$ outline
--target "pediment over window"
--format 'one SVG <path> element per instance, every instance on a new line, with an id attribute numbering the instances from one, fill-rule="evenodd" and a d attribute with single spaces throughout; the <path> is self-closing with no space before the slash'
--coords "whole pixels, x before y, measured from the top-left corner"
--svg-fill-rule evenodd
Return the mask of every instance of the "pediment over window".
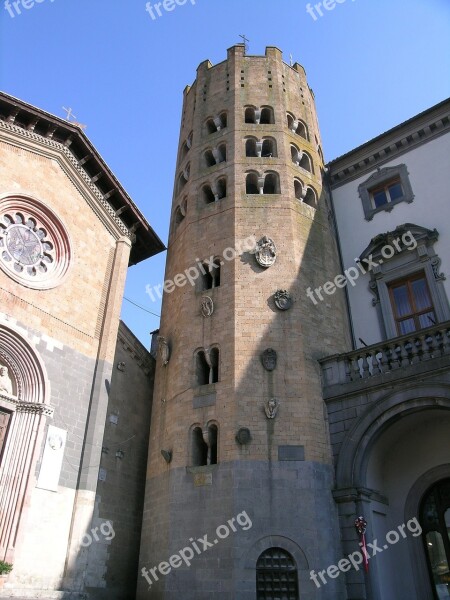
<path id="1" fill-rule="evenodd" d="M 371 256 L 375 259 L 379 259 L 382 255 L 382 250 L 387 246 L 396 248 L 395 240 L 403 247 L 417 243 L 417 247 L 422 246 L 428 247 L 432 245 L 438 240 L 439 234 L 436 229 L 431 230 L 415 224 L 407 223 L 398 226 L 395 230 L 380 234 L 374 237 L 364 251 L 360 254 L 360 261 Z"/>
<path id="2" fill-rule="evenodd" d="M 394 167 L 388 167 L 382 168 L 378 170 L 369 177 L 362 185 L 371 187 L 379 184 L 385 181 L 394 177 L 398 174 L 398 166 Z"/>

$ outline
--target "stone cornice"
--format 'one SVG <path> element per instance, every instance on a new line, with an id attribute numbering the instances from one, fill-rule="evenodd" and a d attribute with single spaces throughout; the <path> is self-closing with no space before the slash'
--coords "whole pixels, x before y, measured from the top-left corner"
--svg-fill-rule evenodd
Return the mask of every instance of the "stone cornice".
<path id="1" fill-rule="evenodd" d="M 129 353 L 131 357 L 142 369 L 148 376 L 154 369 L 155 361 L 149 352 L 135 336 L 122 320 L 120 321 L 118 335 L 118 344 L 121 344 L 124 349 Z"/>
<path id="2" fill-rule="evenodd" d="M 344 184 L 361 177 L 387 162 L 397 158 L 417 147 L 450 131 L 450 98 L 382 134 L 344 155 L 328 163 L 329 176 L 332 188 L 337 188 Z"/>
<path id="3" fill-rule="evenodd" d="M 46 138 L 0 120 L 0 140 L 8 144 L 37 153 L 48 158 L 56 160 L 66 175 L 84 198 L 101 222 L 116 239 L 123 235 L 132 240 L 133 235 L 115 214 L 112 208 L 104 199 L 96 187 L 90 180 L 87 174 L 78 164 L 71 152 L 62 144 Z"/>
<path id="4" fill-rule="evenodd" d="M 10 409 L 13 412 L 33 414 L 40 414 L 52 418 L 54 414 L 54 407 L 47 404 L 22 401 L 17 397 L 5 394 L 0 391 L 0 405 Z"/>

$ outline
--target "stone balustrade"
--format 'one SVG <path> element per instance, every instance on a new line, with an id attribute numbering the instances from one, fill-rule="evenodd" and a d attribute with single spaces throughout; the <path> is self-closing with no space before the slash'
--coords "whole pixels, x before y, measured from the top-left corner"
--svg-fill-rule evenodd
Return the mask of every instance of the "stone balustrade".
<path id="1" fill-rule="evenodd" d="M 324 378 L 324 385 L 329 386 L 339 384 L 345 384 L 357 381 L 366 380 L 385 374 L 392 373 L 400 369 L 445 356 L 450 354 L 450 320 L 423 330 L 388 340 L 347 353 L 324 358 L 319 361 L 321 365 Z"/>

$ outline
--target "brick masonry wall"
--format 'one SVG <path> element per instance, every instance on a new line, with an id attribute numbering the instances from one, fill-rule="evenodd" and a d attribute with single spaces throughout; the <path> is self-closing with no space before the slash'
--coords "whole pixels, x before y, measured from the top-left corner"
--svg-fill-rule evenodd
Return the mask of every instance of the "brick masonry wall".
<path id="1" fill-rule="evenodd" d="M 86 554 L 80 551 L 80 540 L 92 521 L 106 409 L 119 322 L 120 308 L 129 254 L 129 243 L 74 167 L 57 147 L 13 127 L 0 130 L 0 211 L 1 199 L 16 195 L 29 196 L 39 201 L 58 216 L 67 231 L 71 246 L 70 266 L 66 278 L 55 288 L 42 291 L 32 289 L 14 281 L 0 269 L 0 310 L 2 319 L 17 328 L 42 360 L 50 388 L 49 402 L 55 409 L 53 421 L 48 419 L 38 439 L 44 440 L 49 423 L 68 431 L 67 444 L 57 493 L 34 488 L 39 472 L 43 448 L 38 448 L 38 462 L 32 466 L 30 492 L 25 498 L 15 547 L 8 550 L 14 563 L 14 570 L 8 583 L 13 586 L 40 589 L 59 589 L 64 585 L 70 589 L 81 589 L 86 575 Z M 105 573 L 106 556 L 104 556 L 100 577 Z M 63 584 L 68 567 L 71 577 Z"/>
<path id="2" fill-rule="evenodd" d="M 175 187 L 166 274 L 167 280 L 195 265 L 197 260 L 217 256 L 253 234 L 257 240 L 267 234 L 277 245 L 277 261 L 268 270 L 259 267 L 249 251 L 222 263 L 220 287 L 203 293 L 212 297 L 216 309 L 211 318 L 204 318 L 200 312 L 201 293 L 188 284 L 164 296 L 160 333 L 168 340 L 172 354 L 168 366 L 157 363 L 140 564 L 150 568 L 187 543 L 190 525 L 206 532 L 209 524 L 221 525 L 225 517 L 245 508 L 256 517 L 251 545 L 286 531 L 311 568 L 339 560 L 337 513 L 331 497 L 332 464 L 318 358 L 349 349 L 344 298 L 338 294 L 315 306 L 306 296 L 307 286 L 316 287 L 335 277 L 340 270 L 326 191 L 322 189 L 322 160 L 319 150 L 320 140 L 313 97 L 301 66 L 286 66 L 277 48 L 268 48 L 264 57 L 246 57 L 240 45 L 229 50 L 228 59 L 214 67 L 207 61 L 199 65 L 196 82 L 185 91 L 176 179 L 190 164 L 190 178 L 181 192 Z M 175 585 L 197 598 L 216 597 L 254 598 L 255 565 L 238 580 L 237 571 L 244 568 L 238 548 L 231 543 L 219 546 L 212 571 L 213 559 L 202 558 L 186 572 L 150 591 L 151 598 L 176 598 Z M 204 427 L 212 421 L 219 424 L 218 465 L 214 467 L 212 489 L 198 491 L 186 467 L 192 464 L 188 431 L 195 424 Z M 194 351 L 214 344 L 220 347 L 219 383 L 198 387 L 195 382 Z M 271 171 L 279 173 L 281 194 L 247 196 L 245 186 L 246 170 Z M 246 158 L 245 136 L 270 136 L 277 140 L 278 158 Z M 206 206 L 201 195 L 202 186 L 220 176 L 227 177 L 227 197 Z M 244 124 L 245 105 L 274 107 L 275 124 Z M 319 203 L 317 210 L 298 201 L 294 192 L 294 176 L 316 189 Z M 292 164 L 289 143 L 294 142 L 312 155 L 314 174 Z M 223 143 L 227 145 L 227 161 L 208 168 L 203 164 L 203 153 Z M 289 131 L 287 124 L 287 111 L 308 123 L 309 142 Z M 295 304 L 288 312 L 281 312 L 274 306 L 273 295 L 279 289 L 289 290 Z M 227 110 L 227 127 L 210 135 L 205 129 L 205 121 Z M 260 358 L 266 348 L 275 348 L 279 360 L 275 372 L 266 372 Z M 264 410 L 265 402 L 275 396 L 281 402 L 276 420 L 267 420 Z M 319 592 L 306 587 L 309 598 L 338 598 L 340 591 L 328 586 Z M 239 427 L 250 428 L 252 443 L 241 447 L 235 440 Z M 186 217 L 176 226 L 175 211 L 187 199 Z M 173 459 L 169 467 L 161 457 L 160 449 L 173 450 Z M 326 504 L 325 521 L 318 526 L 316 508 Z M 185 157 L 182 147 L 192 131 L 192 146 Z M 307 537 L 304 526 L 310 522 L 316 534 Z M 138 598 L 145 598 L 144 580 Z M 313 541 L 314 536 L 321 541 L 320 549 Z M 299 506 L 303 515 L 296 521 Z M 245 476 L 252 491 L 247 491 Z"/>
<path id="3" fill-rule="evenodd" d="M 96 515 L 92 524 L 99 526 L 106 521 L 111 521 L 114 531 L 114 538 L 108 542 L 102 534 L 99 541 L 91 544 L 86 585 L 91 599 L 134 600 L 136 587 L 145 485 L 145 476 L 147 460 L 155 361 L 128 329 L 121 322 L 114 363 L 102 455 L 101 466 L 106 472 L 106 479 L 98 484 L 96 504 Z M 116 457 L 116 451 L 124 451 L 124 458 Z"/>
<path id="4" fill-rule="evenodd" d="M 68 232 L 72 249 L 71 266 L 64 284 L 52 289 L 41 291 L 30 289 L 10 279 L 4 272 L 0 270 L 0 288 L 3 310 L 12 314 L 30 327 L 60 339 L 77 351 L 94 358 L 97 351 L 115 247 L 115 240 L 88 205 L 76 182 L 71 179 L 58 161 L 41 155 L 35 150 L 12 146 L 9 142 L 0 142 L 0 192 L 2 196 L 13 194 L 25 194 L 37 199 L 56 213 Z"/>

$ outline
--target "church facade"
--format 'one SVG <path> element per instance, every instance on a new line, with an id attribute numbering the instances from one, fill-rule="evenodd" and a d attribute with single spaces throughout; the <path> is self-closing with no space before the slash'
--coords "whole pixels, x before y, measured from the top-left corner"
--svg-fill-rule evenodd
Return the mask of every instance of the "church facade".
<path id="1" fill-rule="evenodd" d="M 115 456 L 120 449 L 126 468 L 145 469 L 146 440 L 137 439 L 128 429 L 141 429 L 149 418 L 152 369 L 149 355 L 119 323 L 127 267 L 163 250 L 164 246 L 79 127 L 52 116 L 3 93 L 0 97 L 0 406 L 1 446 L 0 487 L 0 558 L 15 565 L 5 586 L 19 595 L 45 590 L 66 590 L 83 595 L 90 588 L 105 592 L 107 563 L 114 563 L 113 535 L 136 554 L 140 536 L 129 532 L 138 529 L 142 506 L 136 491 L 137 506 L 125 506 L 122 511 L 112 505 L 110 487 L 114 488 L 115 502 L 119 503 L 124 485 L 134 490 L 119 474 L 121 459 Z M 111 382 L 128 374 L 133 373 L 138 386 L 125 407 L 111 393 Z M 116 346 L 119 357 L 126 347 L 134 350 L 118 361 L 125 364 L 123 373 L 117 369 Z M 133 424 L 133 411 L 144 413 L 143 418 Z M 129 575 L 126 568 L 118 571 L 125 581 Z M 121 518 L 128 533 L 122 534 Z M 115 464 L 108 468 L 111 453 Z M 106 597 L 114 596 L 111 588 Z"/>
<path id="2" fill-rule="evenodd" d="M 187 600 L 433 600 L 450 597 L 450 283 L 449 177 L 446 161 L 450 151 L 450 101 L 443 102 L 329 163 L 325 164 L 314 96 L 301 64 L 287 65 L 279 49 L 268 46 L 264 56 L 247 56 L 244 45 L 236 45 L 218 65 L 200 63 L 194 84 L 185 88 L 172 207 L 161 324 L 149 353 L 119 319 L 126 268 L 163 250 L 162 243 L 79 128 L 3 94 L 0 98 L 0 421 L 2 452 L 0 460 L 1 558 L 15 564 L 1 597 L 49 593 L 52 598 Z"/>

